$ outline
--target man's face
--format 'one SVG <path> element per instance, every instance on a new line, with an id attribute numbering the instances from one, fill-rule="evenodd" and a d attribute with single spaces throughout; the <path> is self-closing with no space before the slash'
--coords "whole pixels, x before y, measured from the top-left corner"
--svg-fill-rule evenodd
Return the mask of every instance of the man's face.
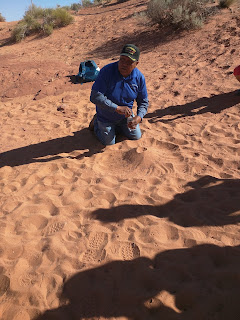
<path id="1" fill-rule="evenodd" d="M 125 56 L 120 56 L 120 58 L 118 64 L 118 69 L 122 76 L 125 77 L 129 76 L 133 69 L 137 66 L 138 62 L 139 61 L 132 61 L 129 57 Z"/>

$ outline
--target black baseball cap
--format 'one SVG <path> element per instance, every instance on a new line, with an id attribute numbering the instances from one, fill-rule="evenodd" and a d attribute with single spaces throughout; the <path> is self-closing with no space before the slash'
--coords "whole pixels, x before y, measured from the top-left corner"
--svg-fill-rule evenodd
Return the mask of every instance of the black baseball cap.
<path id="1" fill-rule="evenodd" d="M 121 54 L 119 55 L 124 56 L 130 57 L 129 58 L 133 61 L 137 61 L 139 60 L 140 52 L 139 48 L 137 47 L 133 44 L 126 44 L 123 48 Z"/>

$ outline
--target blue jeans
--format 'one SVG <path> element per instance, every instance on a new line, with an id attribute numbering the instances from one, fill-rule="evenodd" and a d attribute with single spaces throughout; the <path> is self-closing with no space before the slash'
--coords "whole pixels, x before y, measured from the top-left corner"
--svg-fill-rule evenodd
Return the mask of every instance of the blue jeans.
<path id="1" fill-rule="evenodd" d="M 131 140 L 137 140 L 141 138 L 141 132 L 139 124 L 137 125 L 136 129 L 130 130 L 127 125 L 127 118 L 125 118 L 115 123 L 109 123 L 111 122 L 103 123 L 96 119 L 94 123 L 94 131 L 97 137 L 103 145 L 111 145 L 115 144 L 116 134 L 122 134 Z"/>

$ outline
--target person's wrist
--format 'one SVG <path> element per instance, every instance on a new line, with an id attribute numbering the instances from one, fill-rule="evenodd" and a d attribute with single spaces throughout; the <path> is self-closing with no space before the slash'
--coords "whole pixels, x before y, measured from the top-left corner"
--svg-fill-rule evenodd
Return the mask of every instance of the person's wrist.
<path id="1" fill-rule="evenodd" d="M 137 117 L 136 115 L 138 123 L 142 122 L 142 118 L 141 117 L 137 115 Z"/>

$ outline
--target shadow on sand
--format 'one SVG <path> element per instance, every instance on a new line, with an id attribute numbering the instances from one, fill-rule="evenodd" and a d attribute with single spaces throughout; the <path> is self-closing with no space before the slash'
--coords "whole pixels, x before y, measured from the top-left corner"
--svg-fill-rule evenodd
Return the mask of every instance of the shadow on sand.
<path id="1" fill-rule="evenodd" d="M 75 150 L 84 150 L 84 153 L 77 157 L 78 160 L 84 157 L 91 157 L 93 154 L 98 153 L 103 151 L 104 147 L 95 137 L 93 133 L 86 128 L 82 129 L 82 130 L 75 132 L 73 136 L 67 136 L 23 147 L 16 149 L 11 150 L 0 154 L 0 168 L 6 166 L 11 166 L 11 167 L 37 162 L 46 162 L 62 158 L 64 158 L 58 154 L 65 153 L 69 153 Z M 71 159 L 71 156 L 67 157 Z"/>
<path id="2" fill-rule="evenodd" d="M 146 28 L 146 30 L 140 32 L 134 33 L 129 32 L 125 35 L 120 38 L 114 38 L 106 42 L 89 53 L 96 59 L 109 59 L 110 56 L 114 59 L 118 59 L 120 53 L 124 44 L 129 43 L 133 43 L 139 47 L 142 53 L 145 52 L 152 52 L 155 47 L 159 46 L 159 44 L 168 42 L 176 38 L 179 38 L 183 35 L 175 30 L 175 31 L 171 28 L 160 29 L 156 26 L 151 28 Z"/>
<path id="3" fill-rule="evenodd" d="M 210 176 L 204 176 L 198 180 L 187 184 L 186 186 L 189 190 L 183 193 L 175 195 L 173 200 L 170 201 L 163 205 L 158 206 L 142 205 L 123 205 L 106 209 L 99 209 L 93 212 L 92 217 L 106 223 L 111 222 L 117 222 L 125 219 L 134 218 L 145 215 L 152 215 L 161 218 L 167 217 L 168 219 L 176 224 L 184 227 L 199 226 L 221 226 L 231 224 L 235 224 L 240 222 L 240 180 L 236 179 L 220 179 Z"/>
<path id="4" fill-rule="evenodd" d="M 88 84 L 92 86 L 92 83 L 93 85 L 94 81 L 89 81 L 82 79 L 76 75 L 69 75 L 65 77 L 68 78 L 69 78 L 69 82 L 71 82 L 73 84 Z"/>
<path id="5" fill-rule="evenodd" d="M 68 319 L 77 320 L 95 317 L 99 318 L 126 317 L 133 320 L 200 320 L 204 319 L 219 320 L 235 320 L 239 319 L 240 309 L 239 299 L 240 293 L 240 247 L 219 247 L 215 245 L 206 244 L 188 248 L 171 250 L 158 253 L 153 260 L 142 257 L 129 261 L 113 261 L 102 266 L 77 273 L 63 284 L 62 300 L 66 303 L 61 307 L 47 311 L 35 320 L 64 320 Z"/>
<path id="6" fill-rule="evenodd" d="M 7 37 L 9 38 L 2 39 L 0 42 L 0 48 L 6 46 L 10 46 L 15 44 L 15 43 L 11 37 Z"/>
<path id="7" fill-rule="evenodd" d="M 203 97 L 192 102 L 182 105 L 170 106 L 164 109 L 160 109 L 146 115 L 145 118 L 149 118 L 151 123 L 160 121 L 163 122 L 167 122 L 175 120 L 184 117 L 197 115 L 202 114 L 209 112 L 214 114 L 219 113 L 225 109 L 229 108 L 236 105 L 240 103 L 240 99 L 239 90 L 234 91 L 209 97 Z M 176 116 L 170 119 L 161 119 L 165 116 L 170 116 L 168 115 Z"/>
<path id="8" fill-rule="evenodd" d="M 118 1 L 113 3 L 109 2 L 110 3 L 104 3 L 100 8 L 99 12 L 89 13 L 83 12 L 85 13 L 81 13 L 81 9 L 77 14 L 79 16 L 83 16 L 94 15 L 94 16 L 98 15 L 103 14 L 114 11 L 115 12 L 118 10 L 122 10 L 123 8 L 124 7 L 118 5 L 125 2 L 126 2 L 125 9 L 129 8 L 133 6 L 133 4 L 128 4 L 127 1 L 129 0 L 118 0 Z M 144 2 L 143 0 L 142 3 L 134 4 L 134 7 L 138 7 L 145 6 L 146 4 L 145 0 Z M 98 9 L 98 7 L 95 7 L 95 9 Z M 91 7 L 90 8 L 91 10 Z M 111 8 L 112 7 L 114 8 Z"/>

